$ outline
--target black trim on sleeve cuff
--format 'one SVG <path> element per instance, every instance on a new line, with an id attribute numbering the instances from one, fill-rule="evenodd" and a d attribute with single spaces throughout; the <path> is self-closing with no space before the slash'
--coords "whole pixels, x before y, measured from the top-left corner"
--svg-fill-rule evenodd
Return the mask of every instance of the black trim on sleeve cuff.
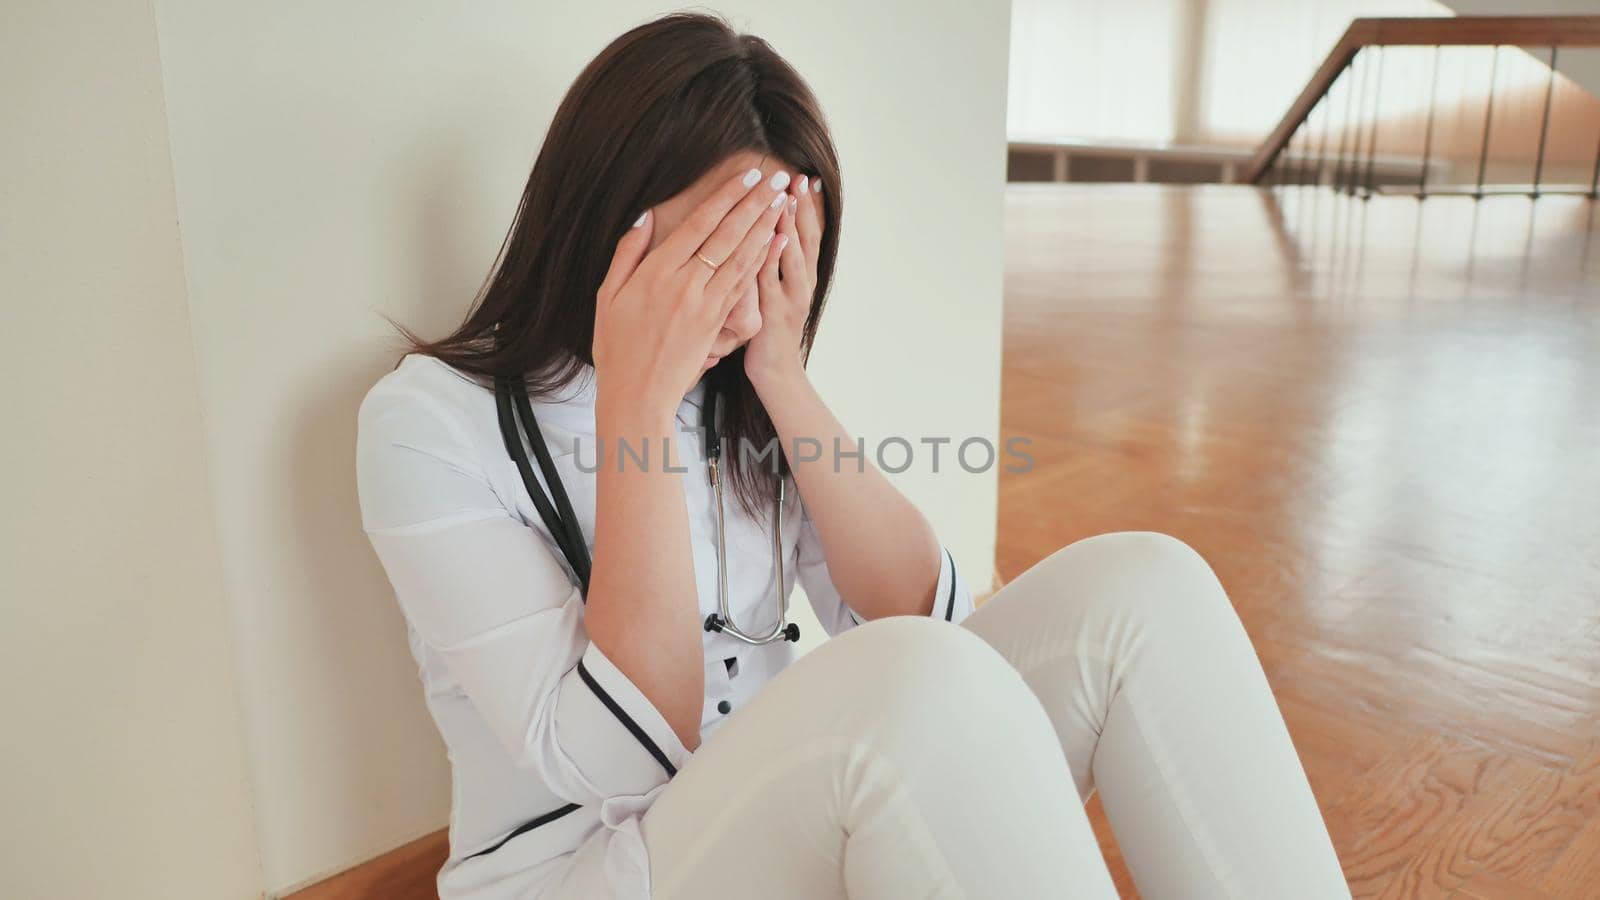
<path id="1" fill-rule="evenodd" d="M 953 558 L 947 548 L 945 548 L 945 553 L 950 562 L 951 572 L 951 579 L 949 588 L 945 621 L 952 621 L 955 596 L 956 580 L 956 570 Z"/>
<path id="2" fill-rule="evenodd" d="M 590 673 L 581 659 L 577 666 L 580 677 L 603 704 L 607 707 L 664 769 L 669 777 L 675 776 L 677 772 L 676 768 L 656 743 L 637 723 L 598 683 Z"/>
<path id="3" fill-rule="evenodd" d="M 493 845 L 469 855 L 464 858 L 469 859 L 494 852 L 514 838 L 538 827 L 561 818 L 580 808 L 580 804 L 570 803 L 564 806 L 541 815 L 519 826 Z"/>

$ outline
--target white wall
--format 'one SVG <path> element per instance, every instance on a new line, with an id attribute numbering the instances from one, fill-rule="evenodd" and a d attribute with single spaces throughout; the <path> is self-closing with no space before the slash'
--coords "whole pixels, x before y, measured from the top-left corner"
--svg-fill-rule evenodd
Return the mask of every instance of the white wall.
<path id="1" fill-rule="evenodd" d="M 1485 15 L 1600 15 L 1600 0 L 1439 0 L 1442 4 L 1461 16 Z M 1600 94 L 1600 48 L 1567 47 L 1563 49 L 1557 59 L 1557 69 L 1590 92 Z M 1548 62 L 1549 47 L 1528 47 L 1523 49 L 1537 59 Z"/>
<path id="2" fill-rule="evenodd" d="M 1013 140 L 1168 144 L 1255 144 L 1272 129 L 1355 16 L 1442 16 L 1449 12 L 1435 0 L 1032 0 L 1016 0 L 1013 7 L 1008 132 Z"/>
<path id="3" fill-rule="evenodd" d="M 0 895 L 9 898 L 245 898 L 261 892 L 228 621 L 205 466 L 206 448 L 186 302 L 153 11 L 148 0 L 88 3 L 38 0 L 7 4 L 0 40 L 0 375 L 5 385 L 0 443 L 4 515 L 0 539 Z"/>
<path id="4" fill-rule="evenodd" d="M 495 254 L 555 103 L 582 65 L 612 37 L 665 8 L 649 3 L 248 3 L 241 0 L 157 0 L 160 35 L 218 535 L 236 637 L 266 883 L 277 891 L 317 878 L 447 823 L 448 774 L 386 582 L 361 533 L 352 481 L 353 429 L 358 398 L 392 362 L 395 348 L 379 310 L 435 336 L 459 320 Z M 812 361 L 818 380 L 844 421 L 865 434 L 998 436 L 1002 205 L 1008 3 L 991 2 L 746 2 L 722 7 L 740 24 L 767 37 L 813 81 L 837 131 L 850 197 L 836 291 Z M 908 474 L 901 481 L 929 514 L 976 586 L 992 569 L 997 479 L 951 472 Z"/>

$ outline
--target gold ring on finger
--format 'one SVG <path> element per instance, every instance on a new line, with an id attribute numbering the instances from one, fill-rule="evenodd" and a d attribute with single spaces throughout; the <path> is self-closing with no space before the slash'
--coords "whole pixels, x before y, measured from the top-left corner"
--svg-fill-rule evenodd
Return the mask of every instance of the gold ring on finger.
<path id="1" fill-rule="evenodd" d="M 698 251 L 694 254 L 698 259 L 715 271 L 719 268 L 721 264 L 711 260 Z"/>

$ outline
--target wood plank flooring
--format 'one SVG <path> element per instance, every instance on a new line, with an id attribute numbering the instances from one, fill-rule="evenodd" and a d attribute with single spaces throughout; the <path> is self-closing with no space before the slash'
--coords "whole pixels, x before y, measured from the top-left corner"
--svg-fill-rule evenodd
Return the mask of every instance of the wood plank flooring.
<path id="1" fill-rule="evenodd" d="M 1008 580 L 1062 544 L 1106 530 L 1152 529 L 1180 536 L 1207 557 L 1229 590 L 1259 651 L 1357 897 L 1600 898 L 1600 240 L 1596 204 L 1578 198 L 1378 198 L 1364 202 L 1306 188 L 1014 185 L 1007 192 L 1007 267 L 1002 436 L 1030 436 L 1034 470 L 1001 476 L 999 573 Z M 1095 822 L 1125 896 L 1135 896 L 1096 801 Z"/>
<path id="2" fill-rule="evenodd" d="M 448 830 L 440 830 L 413 841 L 354 868 L 289 895 L 287 900 L 437 900 L 436 881 L 438 872 L 447 860 L 449 849 Z"/>

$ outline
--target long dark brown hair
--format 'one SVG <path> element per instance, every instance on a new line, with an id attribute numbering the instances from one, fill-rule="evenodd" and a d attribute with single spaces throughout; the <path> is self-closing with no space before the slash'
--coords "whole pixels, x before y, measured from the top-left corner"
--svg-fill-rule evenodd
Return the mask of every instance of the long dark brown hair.
<path id="1" fill-rule="evenodd" d="M 816 286 L 802 340 L 802 359 L 808 358 L 829 289 L 836 256 L 843 194 L 837 153 L 818 102 L 803 78 L 762 38 L 738 32 L 719 16 L 675 12 L 634 28 L 610 43 L 579 75 L 557 109 L 493 268 L 462 326 L 443 340 L 425 341 L 391 319 L 410 346 L 405 352 L 434 356 L 492 388 L 495 375 L 522 375 L 532 397 L 550 397 L 591 365 L 596 295 L 620 237 L 642 211 L 678 194 L 736 152 L 761 152 L 799 173 L 820 177 L 826 188 Z M 721 424 L 730 481 L 743 509 L 759 520 L 789 468 L 781 452 L 761 458 L 739 452 L 742 440 L 763 449 L 775 438 L 775 428 L 744 373 L 743 347 L 720 361 L 705 377 L 723 396 Z"/>

